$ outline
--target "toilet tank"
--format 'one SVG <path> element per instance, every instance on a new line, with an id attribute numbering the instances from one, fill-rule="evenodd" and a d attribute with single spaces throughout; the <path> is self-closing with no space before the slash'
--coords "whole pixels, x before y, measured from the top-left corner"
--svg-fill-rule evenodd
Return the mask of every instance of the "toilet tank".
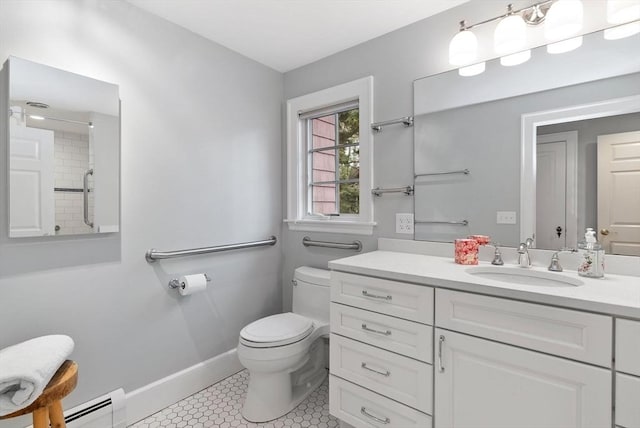
<path id="1" fill-rule="evenodd" d="M 294 275 L 292 305 L 292 312 L 301 315 L 324 322 L 329 323 L 330 291 L 330 271 L 304 266 L 296 269 Z"/>

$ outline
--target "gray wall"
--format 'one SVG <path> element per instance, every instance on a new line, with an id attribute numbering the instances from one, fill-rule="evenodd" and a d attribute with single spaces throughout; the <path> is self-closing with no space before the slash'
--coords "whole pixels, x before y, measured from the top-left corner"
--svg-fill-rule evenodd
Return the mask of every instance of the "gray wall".
<path id="1" fill-rule="evenodd" d="M 603 135 L 640 130 L 640 113 L 633 113 L 621 115 L 545 126 L 538 128 L 538 135 L 542 135 L 568 131 L 577 131 L 578 135 L 578 239 L 586 227 L 597 228 L 597 137 Z"/>
<path id="2" fill-rule="evenodd" d="M 65 403 L 66 408 L 120 387 L 130 391 L 236 347 L 239 330 L 250 321 L 281 310 L 281 245 L 150 264 L 143 257 L 149 247 L 167 250 L 248 241 L 281 234 L 281 132 L 283 75 L 121 1 L 72 0 L 46 1 L 0 0 L 0 5 L 0 59 L 13 55 L 120 85 L 122 104 L 121 189 L 121 233 L 109 236 L 48 239 L 8 240 L 6 226 L 6 180 L 2 180 L 0 251 L 0 348 L 40 335 L 64 332 L 77 341 L 73 358 L 79 362 L 80 385 Z M 207 271 L 214 280 L 206 292 L 184 298 L 165 288 L 171 276 Z"/>

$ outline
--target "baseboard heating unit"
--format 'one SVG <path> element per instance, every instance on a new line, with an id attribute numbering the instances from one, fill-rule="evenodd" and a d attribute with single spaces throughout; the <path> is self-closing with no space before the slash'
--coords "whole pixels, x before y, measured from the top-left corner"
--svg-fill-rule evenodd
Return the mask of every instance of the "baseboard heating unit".
<path id="1" fill-rule="evenodd" d="M 126 404 L 124 391 L 121 388 L 110 393 L 82 404 L 64 412 L 67 428 L 126 428 Z"/>

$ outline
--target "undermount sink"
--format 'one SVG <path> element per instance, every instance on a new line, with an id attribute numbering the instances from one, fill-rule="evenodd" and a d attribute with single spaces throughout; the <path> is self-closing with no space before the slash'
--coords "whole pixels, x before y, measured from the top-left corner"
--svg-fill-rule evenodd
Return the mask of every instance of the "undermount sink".
<path id="1" fill-rule="evenodd" d="M 532 270 L 524 268 L 514 267 L 486 266 L 466 268 L 466 272 L 471 275 L 481 278 L 488 279 L 515 284 L 552 287 L 564 287 L 579 286 L 585 284 L 579 279 L 565 276 L 550 272 Z"/>

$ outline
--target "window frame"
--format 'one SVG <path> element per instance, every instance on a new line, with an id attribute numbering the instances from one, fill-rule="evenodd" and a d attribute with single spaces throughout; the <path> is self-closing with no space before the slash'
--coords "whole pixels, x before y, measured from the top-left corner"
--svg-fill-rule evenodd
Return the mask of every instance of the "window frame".
<path id="1" fill-rule="evenodd" d="M 290 230 L 345 233 L 371 235 L 375 224 L 373 220 L 373 200 L 371 192 L 373 181 L 373 135 L 370 125 L 373 119 L 373 76 L 363 78 L 288 100 L 286 105 L 287 125 L 287 216 L 285 220 Z M 307 158 L 308 154 L 307 139 L 307 119 L 299 116 L 312 111 L 336 106 L 358 99 L 360 150 L 360 190 L 359 213 L 336 217 L 329 217 L 309 215 L 306 211 L 308 203 L 309 191 Z"/>

